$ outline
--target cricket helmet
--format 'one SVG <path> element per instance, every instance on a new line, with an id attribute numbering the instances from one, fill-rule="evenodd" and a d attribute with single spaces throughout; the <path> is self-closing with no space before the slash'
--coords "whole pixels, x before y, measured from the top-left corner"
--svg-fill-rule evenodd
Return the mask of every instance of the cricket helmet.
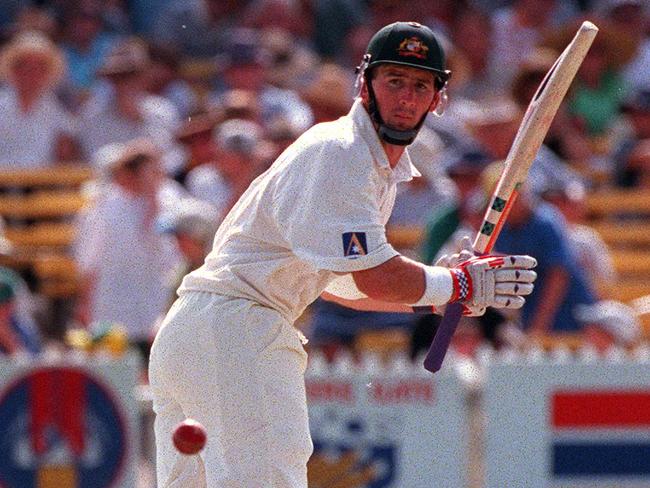
<path id="1" fill-rule="evenodd" d="M 445 70 L 445 56 L 442 47 L 431 29 L 416 22 L 395 22 L 380 29 L 371 39 L 367 48 L 368 63 L 366 69 L 371 68 L 380 64 L 390 63 L 418 68 L 433 72 L 437 79 L 438 89 L 445 85 L 450 76 L 450 71 Z"/>
<path id="2" fill-rule="evenodd" d="M 361 87 L 360 79 L 364 78 L 369 94 L 369 107 L 370 116 L 379 125 L 378 134 L 383 140 L 389 143 L 399 145 L 407 145 L 412 143 L 425 120 L 426 113 L 415 128 L 410 130 L 399 130 L 387 126 L 382 119 L 378 109 L 375 95 L 371 84 L 373 68 L 382 64 L 394 64 L 422 69 L 433 73 L 435 89 L 442 92 L 443 99 L 446 99 L 445 88 L 452 72 L 445 69 L 445 55 L 440 43 L 431 29 L 416 22 L 395 22 L 382 28 L 371 38 L 361 64 L 357 68 L 358 77 L 356 86 Z"/>

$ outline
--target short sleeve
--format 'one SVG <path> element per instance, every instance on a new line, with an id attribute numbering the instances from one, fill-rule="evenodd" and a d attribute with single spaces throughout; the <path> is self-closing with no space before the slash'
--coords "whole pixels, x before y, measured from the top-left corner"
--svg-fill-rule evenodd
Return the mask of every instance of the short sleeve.
<path id="1" fill-rule="evenodd" d="M 387 183 L 383 181 L 369 153 L 359 154 L 338 146 L 328 147 L 324 143 L 305 149 L 293 158 L 279 183 L 274 202 L 281 233 L 295 255 L 318 269 L 340 272 L 351 272 L 375 267 L 399 254 L 387 241 L 381 211 L 381 196 L 388 190 Z"/>

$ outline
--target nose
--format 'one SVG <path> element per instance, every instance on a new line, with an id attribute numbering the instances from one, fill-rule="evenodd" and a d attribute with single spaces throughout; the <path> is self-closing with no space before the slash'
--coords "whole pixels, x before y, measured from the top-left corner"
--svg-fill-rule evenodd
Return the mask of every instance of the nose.
<path id="1" fill-rule="evenodd" d="M 415 90 L 411 87 L 405 87 L 402 91 L 399 96 L 399 101 L 401 106 L 409 107 L 415 104 L 416 99 L 415 94 Z"/>

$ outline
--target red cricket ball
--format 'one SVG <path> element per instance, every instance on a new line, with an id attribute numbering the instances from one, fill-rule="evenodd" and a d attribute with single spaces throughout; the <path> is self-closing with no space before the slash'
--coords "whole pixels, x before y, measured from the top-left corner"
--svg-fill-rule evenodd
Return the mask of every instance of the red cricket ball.
<path id="1" fill-rule="evenodd" d="M 173 442 L 178 451 L 187 455 L 193 455 L 202 450 L 205 445 L 207 437 L 205 429 L 202 424 L 195 420 L 188 418 L 177 425 L 173 433 Z"/>

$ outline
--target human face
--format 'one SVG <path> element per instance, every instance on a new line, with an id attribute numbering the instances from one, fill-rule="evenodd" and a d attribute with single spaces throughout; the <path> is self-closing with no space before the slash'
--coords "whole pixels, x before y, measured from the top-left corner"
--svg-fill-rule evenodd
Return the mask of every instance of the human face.
<path id="1" fill-rule="evenodd" d="M 37 93 L 43 90 L 46 86 L 50 71 L 51 66 L 47 58 L 37 53 L 28 53 L 18 58 L 12 67 L 13 73 L 13 78 L 17 89 L 23 92 L 33 93 Z"/>
<path id="2" fill-rule="evenodd" d="M 379 112 L 385 124 L 389 127 L 399 130 L 409 130 L 415 128 L 424 115 L 428 112 L 434 110 L 439 97 L 434 86 L 434 78 L 433 74 L 425 70 L 392 64 L 385 64 L 377 67 L 372 80 L 372 86 L 374 91 Z"/>

